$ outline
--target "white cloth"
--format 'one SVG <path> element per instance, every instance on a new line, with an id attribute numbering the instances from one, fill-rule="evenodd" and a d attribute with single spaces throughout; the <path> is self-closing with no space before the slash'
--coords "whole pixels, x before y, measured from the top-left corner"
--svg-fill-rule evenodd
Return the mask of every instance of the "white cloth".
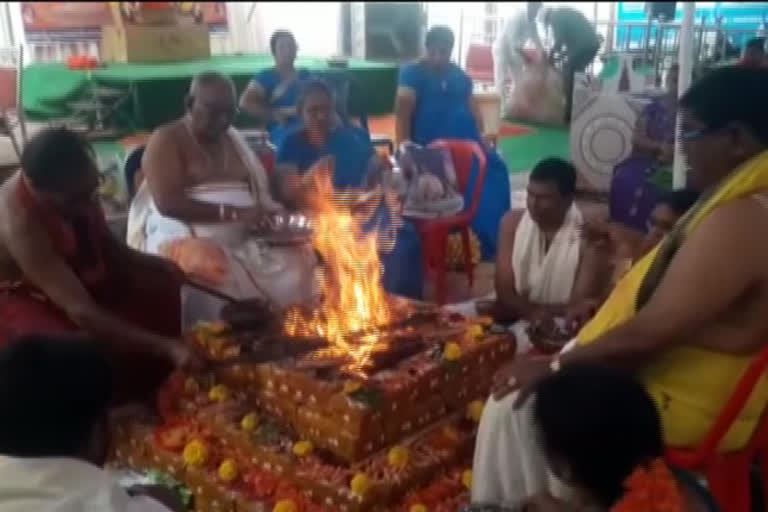
<path id="1" fill-rule="evenodd" d="M 563 224 L 552 240 L 549 248 L 545 251 L 545 236 L 526 210 L 516 229 L 512 259 L 512 263 L 517 293 L 536 304 L 565 304 L 569 302 L 578 269 L 581 244 L 580 228 L 584 218 L 574 203 L 566 214 Z"/>
<path id="2" fill-rule="evenodd" d="M 502 98 L 502 104 L 505 104 L 506 92 L 505 84 L 507 77 L 511 76 L 513 82 L 517 80 L 523 68 L 523 58 L 518 54 L 518 49 L 523 49 L 528 41 L 532 41 L 537 50 L 544 51 L 539 35 L 535 20 L 531 21 L 528 17 L 527 6 L 523 3 L 523 7 L 518 9 L 513 16 L 507 19 L 498 37 L 494 42 L 493 51 L 495 69 L 494 74 L 497 90 Z"/>
<path id="3" fill-rule="evenodd" d="M 4 512 L 169 512 L 169 509 L 153 499 L 143 496 L 130 497 L 105 470 L 82 461 L 66 458 L 20 458 L 0 456 L 0 509 Z"/>
<path id="4" fill-rule="evenodd" d="M 187 224 L 160 214 L 144 183 L 131 204 L 133 212 L 128 215 L 136 220 L 128 232 L 128 239 L 132 247 L 157 255 L 164 244 L 176 239 L 191 237 L 205 238 L 214 242 L 223 249 L 227 257 L 230 271 L 225 282 L 216 288 L 236 299 L 267 298 L 281 307 L 309 300 L 315 294 L 315 275 L 316 259 L 310 247 L 267 247 L 251 239 L 245 224 L 241 222 L 201 224 Z M 250 170 L 251 182 L 225 182 L 209 183 L 189 188 L 186 192 L 189 197 L 199 201 L 248 208 L 257 204 L 272 212 L 282 208 L 270 197 L 267 179 L 263 167 L 237 131 L 230 127 L 229 133 L 242 160 Z M 187 328 L 200 321 L 211 321 L 219 319 L 219 312 L 226 302 L 194 288 L 185 286 L 182 290 L 182 325 Z"/>
<path id="5" fill-rule="evenodd" d="M 126 241 L 128 246 L 134 249 L 142 252 L 146 250 L 146 224 L 152 205 L 152 197 L 145 182 L 142 182 L 131 202 L 129 209 L 127 225 L 127 234 Z"/>
<path id="6" fill-rule="evenodd" d="M 573 491 L 555 477 L 550 470 L 543 452 L 538 442 L 538 435 L 533 419 L 535 396 L 530 397 L 518 410 L 513 407 L 516 396 L 516 392 L 497 401 L 493 396 L 488 397 L 478 429 L 474 454 L 471 499 L 473 503 L 488 503 L 493 504 L 516 503 L 537 493 L 547 491 L 563 500 L 573 496 Z M 571 350 L 576 344 L 575 338 L 564 346 L 561 353 Z"/>

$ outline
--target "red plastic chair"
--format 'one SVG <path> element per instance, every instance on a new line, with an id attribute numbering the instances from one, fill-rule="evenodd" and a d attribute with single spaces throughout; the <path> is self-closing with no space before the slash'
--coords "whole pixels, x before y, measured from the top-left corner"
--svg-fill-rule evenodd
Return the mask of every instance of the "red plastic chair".
<path id="1" fill-rule="evenodd" d="M 478 44 L 470 44 L 467 52 L 466 63 L 466 70 L 468 75 L 474 80 L 481 82 L 493 83 L 494 79 L 494 61 L 491 46 Z"/>
<path id="2" fill-rule="evenodd" d="M 416 221 L 421 237 L 426 274 L 435 274 L 437 300 L 440 305 L 445 303 L 446 295 L 445 284 L 446 262 L 446 252 L 448 236 L 453 232 L 460 231 L 462 239 L 462 246 L 466 273 L 471 287 L 474 281 L 474 266 L 472 262 L 469 227 L 476 215 L 486 176 L 487 164 L 485 153 L 479 144 L 470 140 L 447 139 L 432 142 L 429 147 L 446 148 L 451 152 L 460 193 L 464 194 L 470 184 L 470 178 L 474 160 L 478 161 L 478 172 L 471 204 L 458 214 L 448 217 Z"/>
<path id="3" fill-rule="evenodd" d="M 731 397 L 701 444 L 693 450 L 667 448 L 667 458 L 671 465 L 694 472 L 701 473 L 706 477 L 711 493 L 724 512 L 751 512 L 751 505 L 750 471 L 752 463 L 756 460 L 760 462 L 762 474 L 762 485 L 764 490 L 768 490 L 768 414 L 764 412 L 749 442 L 740 451 L 727 453 L 718 453 L 717 449 L 738 415 L 746 404 L 759 380 L 768 366 L 768 348 L 753 361 L 739 381 Z"/>

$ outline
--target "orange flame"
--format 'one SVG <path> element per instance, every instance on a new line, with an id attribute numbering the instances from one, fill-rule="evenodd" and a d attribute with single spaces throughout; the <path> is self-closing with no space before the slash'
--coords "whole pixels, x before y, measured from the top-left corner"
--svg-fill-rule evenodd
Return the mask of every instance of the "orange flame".
<path id="1" fill-rule="evenodd" d="M 314 208 L 313 245 L 324 260 L 324 267 L 319 279 L 319 284 L 323 302 L 322 306 L 306 316 L 296 307 L 288 313 L 284 327 L 286 333 L 292 336 L 322 336 L 332 345 L 322 353 L 334 356 L 343 355 L 352 359 L 347 369 L 362 376 L 370 362 L 370 356 L 379 341 L 379 327 L 389 323 L 391 316 L 386 295 L 381 283 L 382 267 L 378 254 L 376 233 L 363 235 L 359 224 L 353 217 L 351 206 L 357 194 L 334 191 L 331 179 L 331 171 L 318 169 L 314 174 L 315 194 L 310 199 Z"/>

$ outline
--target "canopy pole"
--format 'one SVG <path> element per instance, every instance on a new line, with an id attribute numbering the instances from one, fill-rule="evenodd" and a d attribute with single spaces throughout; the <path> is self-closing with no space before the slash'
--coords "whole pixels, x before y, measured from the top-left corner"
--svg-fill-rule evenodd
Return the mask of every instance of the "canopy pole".
<path id="1" fill-rule="evenodd" d="M 680 30 L 678 64 L 679 64 L 678 97 L 682 96 L 690 86 L 692 77 L 693 63 L 694 20 L 695 12 L 695 2 L 683 2 L 683 16 Z M 675 144 L 673 174 L 673 189 L 679 189 L 685 187 L 686 181 L 687 165 L 683 154 L 680 134 L 681 126 L 681 117 L 679 109 L 678 111 L 676 127 L 677 135 Z"/>

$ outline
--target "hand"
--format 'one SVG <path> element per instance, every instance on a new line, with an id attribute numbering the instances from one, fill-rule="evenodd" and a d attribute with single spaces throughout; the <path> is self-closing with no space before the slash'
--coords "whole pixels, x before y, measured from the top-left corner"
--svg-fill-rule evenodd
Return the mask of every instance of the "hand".
<path id="1" fill-rule="evenodd" d="M 612 250 L 613 246 L 611 234 L 611 228 L 609 222 L 595 222 L 585 221 L 582 226 L 581 233 L 582 238 L 591 249 L 597 250 L 603 252 L 608 252 Z"/>
<path id="2" fill-rule="evenodd" d="M 566 328 L 575 333 L 577 331 L 593 317 L 600 305 L 599 301 L 592 299 L 586 299 L 570 306 L 567 311 L 565 319 L 566 323 Z"/>
<path id="3" fill-rule="evenodd" d="M 182 512 L 186 510 L 179 493 L 168 487 L 161 485 L 136 485 L 127 489 L 127 493 L 131 496 L 146 496 L 158 502 L 167 508 L 174 512 Z"/>
<path id="4" fill-rule="evenodd" d="M 528 320 L 532 328 L 535 328 L 545 326 L 554 322 L 554 316 L 551 312 L 544 308 L 536 308 L 526 315 L 526 319 Z"/>
<path id="5" fill-rule="evenodd" d="M 544 378 L 551 374 L 551 358 L 537 356 L 518 359 L 500 368 L 494 376 L 494 381 L 492 390 L 494 398 L 498 400 L 517 390 L 518 395 L 514 404 L 515 408 L 521 407 L 537 384 Z"/>

